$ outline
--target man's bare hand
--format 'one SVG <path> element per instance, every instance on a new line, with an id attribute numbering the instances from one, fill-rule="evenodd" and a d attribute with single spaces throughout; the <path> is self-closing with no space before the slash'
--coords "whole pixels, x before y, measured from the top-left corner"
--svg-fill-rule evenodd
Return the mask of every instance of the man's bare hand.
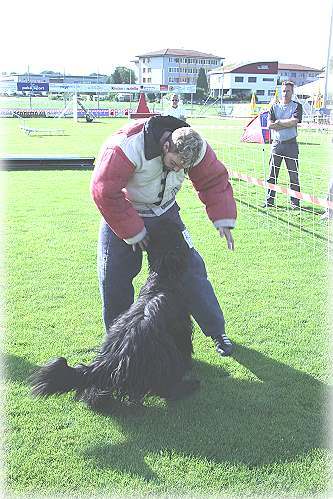
<path id="1" fill-rule="evenodd" d="M 149 244 L 149 237 L 147 233 L 146 236 L 140 241 L 138 243 L 132 244 L 132 249 L 135 253 L 137 246 L 143 251 L 147 251 L 147 248 Z"/>
<path id="2" fill-rule="evenodd" d="M 231 229 L 224 227 L 220 227 L 222 228 L 219 228 L 220 237 L 222 238 L 225 237 L 227 242 L 228 249 L 232 250 L 233 252 L 234 248 L 234 242 L 233 237 L 231 231 Z"/>

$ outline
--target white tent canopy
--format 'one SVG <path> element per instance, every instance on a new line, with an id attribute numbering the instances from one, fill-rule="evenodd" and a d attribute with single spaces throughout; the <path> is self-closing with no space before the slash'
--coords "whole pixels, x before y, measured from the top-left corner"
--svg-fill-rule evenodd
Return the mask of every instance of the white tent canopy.
<path id="1" fill-rule="evenodd" d="M 310 97 L 317 96 L 319 91 L 323 95 L 324 95 L 325 89 L 325 77 L 320 77 L 320 78 L 310 83 L 308 83 L 304 85 L 296 87 L 294 91 L 295 95 L 300 96 L 308 96 Z"/>

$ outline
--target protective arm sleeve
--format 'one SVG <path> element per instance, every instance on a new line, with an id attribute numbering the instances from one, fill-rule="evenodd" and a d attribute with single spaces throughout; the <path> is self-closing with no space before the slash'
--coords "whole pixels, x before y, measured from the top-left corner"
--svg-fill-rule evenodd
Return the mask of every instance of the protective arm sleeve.
<path id="1" fill-rule="evenodd" d="M 135 168 L 120 148 L 116 146 L 117 147 L 107 148 L 99 157 L 92 176 L 90 189 L 92 197 L 97 207 L 105 220 L 118 237 L 125 240 L 129 245 L 144 238 L 146 232 L 143 221 L 127 198 L 125 189 L 131 176 L 133 175 Z"/>
<path id="2" fill-rule="evenodd" d="M 232 187 L 229 181 L 229 176 L 226 168 L 217 158 L 215 153 L 207 143 L 207 149 L 204 157 L 201 162 L 190 170 L 189 176 L 200 199 L 204 203 L 208 217 L 213 222 L 216 227 L 234 227 L 237 215 L 236 204 L 233 195 Z"/>

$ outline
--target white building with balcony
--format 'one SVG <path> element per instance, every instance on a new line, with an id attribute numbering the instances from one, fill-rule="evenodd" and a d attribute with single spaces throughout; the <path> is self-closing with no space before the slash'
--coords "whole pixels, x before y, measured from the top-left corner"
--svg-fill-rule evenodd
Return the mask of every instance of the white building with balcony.
<path id="1" fill-rule="evenodd" d="M 214 55 L 192 50 L 176 49 L 163 49 L 158 51 L 146 53 L 137 56 L 138 59 L 134 61 L 136 65 L 136 71 L 139 83 L 147 83 L 164 85 L 177 84 L 196 84 L 200 68 L 204 68 L 207 75 L 212 69 L 222 66 L 224 58 Z"/>

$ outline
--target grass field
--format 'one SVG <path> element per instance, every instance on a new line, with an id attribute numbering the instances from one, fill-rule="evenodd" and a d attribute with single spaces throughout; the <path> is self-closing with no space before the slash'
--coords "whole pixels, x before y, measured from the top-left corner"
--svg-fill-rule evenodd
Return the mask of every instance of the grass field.
<path id="1" fill-rule="evenodd" d="M 226 316 L 228 332 L 237 345 L 234 357 L 222 359 L 196 326 L 194 336 L 194 372 L 201 380 L 201 390 L 187 400 L 169 403 L 154 397 L 147 398 L 143 407 L 134 411 L 119 408 L 109 416 L 95 414 L 73 399 L 72 394 L 41 400 L 31 398 L 26 378 L 34 369 L 52 357 L 63 355 L 73 364 L 90 360 L 103 335 L 96 271 L 96 249 L 99 215 L 89 196 L 90 171 L 42 171 L 2 172 L 0 177 L 6 182 L 5 237 L 6 289 L 5 371 L 6 375 L 5 462 L 6 493 L 36 496 L 62 494 L 66 497 L 116 496 L 252 496 L 301 497 L 330 496 L 332 455 L 329 443 L 329 413 L 330 385 L 327 226 L 319 223 L 319 212 L 288 213 L 283 206 L 269 215 L 257 208 L 263 192 L 238 183 L 234 184 L 240 219 L 234 233 L 236 251 L 227 252 L 225 241 L 219 240 L 190 184 L 186 182 L 178 197 L 183 216 L 196 246 L 205 260 L 209 275 Z M 4 153 L 96 155 L 102 141 L 125 121 L 120 119 L 88 124 L 62 120 L 68 135 L 61 137 L 28 137 L 19 130 L 19 120 L 3 120 L 1 129 Z M 236 168 L 260 175 L 269 150 L 255 144 L 239 144 L 239 138 L 246 120 L 217 120 L 201 119 L 192 123 L 217 148 L 219 156 Z M 329 135 L 301 131 L 303 186 L 323 196 L 329 174 Z M 136 290 L 145 282 L 146 265 L 136 280 Z M 37 126 L 52 126 L 52 120 L 35 120 Z M 309 244 L 305 229 L 315 224 Z"/>

